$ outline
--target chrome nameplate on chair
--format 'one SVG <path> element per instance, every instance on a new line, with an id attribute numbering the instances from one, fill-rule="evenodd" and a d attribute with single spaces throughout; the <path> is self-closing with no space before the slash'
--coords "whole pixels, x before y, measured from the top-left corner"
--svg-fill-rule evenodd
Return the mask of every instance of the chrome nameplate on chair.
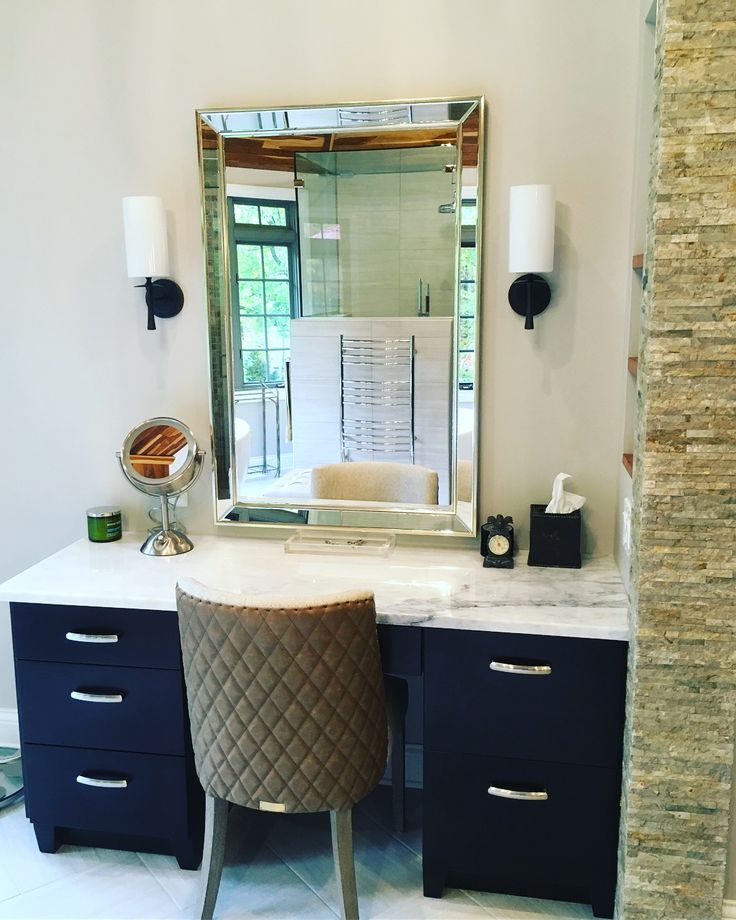
<path id="1" fill-rule="evenodd" d="M 286 809 L 285 805 L 278 803 L 273 803 L 260 800 L 259 803 L 259 810 L 267 812 L 281 813 L 285 813 Z"/>

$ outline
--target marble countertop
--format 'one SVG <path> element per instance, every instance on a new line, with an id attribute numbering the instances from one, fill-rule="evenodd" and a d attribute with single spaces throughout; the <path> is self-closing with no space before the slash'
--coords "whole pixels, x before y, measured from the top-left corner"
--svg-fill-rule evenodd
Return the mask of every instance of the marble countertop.
<path id="1" fill-rule="evenodd" d="M 126 533 L 120 542 L 96 545 L 83 538 L 0 585 L 0 600 L 20 602 L 167 610 L 175 609 L 175 583 L 181 577 L 192 577 L 221 590 L 251 595 L 267 594 L 311 596 L 366 587 L 375 591 L 378 622 L 389 624 L 621 640 L 628 640 L 627 596 L 613 559 L 586 560 L 581 570 L 527 567 L 525 553 L 517 554 L 514 570 L 484 569 L 477 550 L 396 546 L 389 557 L 303 554 L 285 554 L 283 542 L 277 540 L 193 535 L 194 549 L 188 554 L 165 558 L 144 556 L 138 551 L 144 535 Z"/>

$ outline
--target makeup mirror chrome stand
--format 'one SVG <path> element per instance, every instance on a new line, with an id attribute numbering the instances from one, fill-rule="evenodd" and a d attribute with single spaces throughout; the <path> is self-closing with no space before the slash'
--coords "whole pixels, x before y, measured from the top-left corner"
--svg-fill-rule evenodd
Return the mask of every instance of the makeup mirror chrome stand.
<path id="1" fill-rule="evenodd" d="M 171 556 L 185 553 L 193 549 L 193 543 L 186 534 L 170 525 L 168 498 L 179 496 L 194 485 L 202 470 L 205 452 L 198 449 L 194 435 L 188 427 L 177 420 L 166 417 L 157 417 L 141 423 L 126 436 L 122 451 L 117 454 L 123 473 L 132 485 L 142 493 L 161 498 L 161 527 L 150 532 L 140 549 L 143 554 L 154 556 Z"/>

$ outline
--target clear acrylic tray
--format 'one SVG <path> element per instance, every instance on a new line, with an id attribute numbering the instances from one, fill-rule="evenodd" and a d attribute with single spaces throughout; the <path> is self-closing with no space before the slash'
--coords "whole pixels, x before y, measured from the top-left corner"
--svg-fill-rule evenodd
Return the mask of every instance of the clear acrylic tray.
<path id="1" fill-rule="evenodd" d="M 360 533 L 347 534 L 321 533 L 305 533 L 299 532 L 286 540 L 284 547 L 286 553 L 305 553 L 347 555 L 367 555 L 386 556 L 390 554 L 396 542 L 395 534 L 367 535 Z"/>

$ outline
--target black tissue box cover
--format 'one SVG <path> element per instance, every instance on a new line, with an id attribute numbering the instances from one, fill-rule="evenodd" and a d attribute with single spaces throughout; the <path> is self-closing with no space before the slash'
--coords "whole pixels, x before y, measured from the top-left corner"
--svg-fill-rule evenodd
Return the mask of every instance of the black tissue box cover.
<path id="1" fill-rule="evenodd" d="M 581 568 L 581 511 L 577 510 L 569 514 L 545 513 L 545 504 L 531 504 L 530 509 L 530 547 L 527 565 L 557 567 Z"/>

